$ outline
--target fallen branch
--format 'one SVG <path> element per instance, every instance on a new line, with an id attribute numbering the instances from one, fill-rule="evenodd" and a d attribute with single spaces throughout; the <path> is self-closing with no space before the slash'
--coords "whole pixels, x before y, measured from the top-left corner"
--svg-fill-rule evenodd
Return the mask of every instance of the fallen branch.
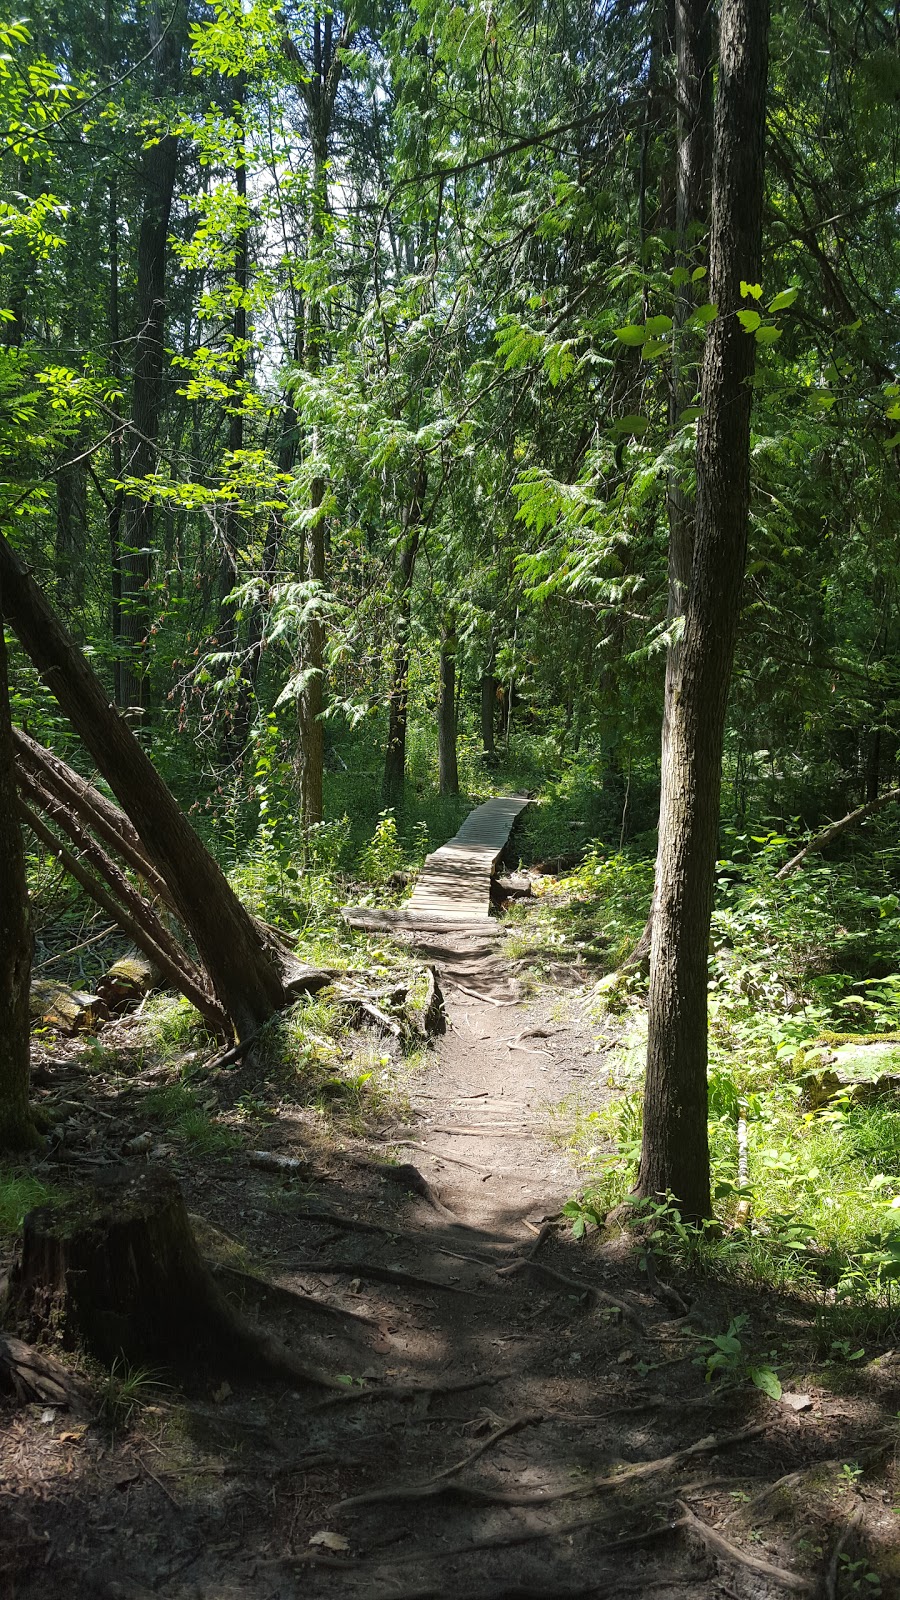
<path id="1" fill-rule="evenodd" d="M 810 854 L 823 850 L 836 838 L 849 827 L 864 820 L 887 804 L 900 800 L 900 788 L 894 788 L 873 800 L 857 808 L 838 821 L 831 824 L 815 836 L 776 873 L 776 881 L 782 880 L 795 871 Z"/>
<path id="2" fill-rule="evenodd" d="M 763 1558 L 741 1550 L 708 1524 L 700 1519 L 679 1500 L 677 1504 L 681 1515 L 672 1528 L 686 1529 L 695 1534 L 713 1553 L 735 1565 L 743 1567 L 783 1587 L 797 1592 L 812 1593 L 816 1585 L 811 1580 L 777 1566 Z"/>
<path id="3" fill-rule="evenodd" d="M 89 1386 L 49 1353 L 39 1351 L 21 1340 L 4 1333 L 0 1337 L 0 1385 L 13 1391 L 20 1403 L 34 1403 L 68 1408 L 76 1415 L 88 1416 L 92 1405 Z"/>

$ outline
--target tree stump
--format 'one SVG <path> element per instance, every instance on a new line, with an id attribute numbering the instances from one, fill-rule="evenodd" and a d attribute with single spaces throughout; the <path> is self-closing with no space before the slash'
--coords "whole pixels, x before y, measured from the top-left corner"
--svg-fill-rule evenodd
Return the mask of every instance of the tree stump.
<path id="1" fill-rule="evenodd" d="M 225 1298 L 199 1253 L 179 1186 L 168 1173 L 132 1169 L 62 1201 L 38 1207 L 25 1217 L 21 1253 L 10 1280 L 10 1312 L 30 1338 L 51 1332 L 68 1348 L 81 1348 L 107 1364 L 123 1358 L 130 1362 L 161 1363 L 180 1369 L 211 1366 L 239 1377 L 274 1375 L 333 1387 L 336 1381 L 320 1369 L 298 1360 L 281 1342 L 235 1310 Z"/>

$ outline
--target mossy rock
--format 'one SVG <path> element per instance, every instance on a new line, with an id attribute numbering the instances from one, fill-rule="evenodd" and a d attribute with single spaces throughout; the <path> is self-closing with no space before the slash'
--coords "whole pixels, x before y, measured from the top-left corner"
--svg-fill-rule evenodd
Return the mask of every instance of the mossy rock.
<path id="1" fill-rule="evenodd" d="M 900 1031 L 880 1034 L 825 1033 L 801 1047 L 793 1058 L 794 1071 L 804 1082 L 804 1104 L 809 1109 L 819 1109 L 838 1094 L 847 1094 L 853 1103 L 867 1103 L 873 1100 L 900 1097 Z"/>

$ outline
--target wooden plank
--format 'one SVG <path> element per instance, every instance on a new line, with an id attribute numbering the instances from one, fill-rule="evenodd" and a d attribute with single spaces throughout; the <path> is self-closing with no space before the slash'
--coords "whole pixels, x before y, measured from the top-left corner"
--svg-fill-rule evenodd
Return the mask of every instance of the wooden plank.
<path id="1" fill-rule="evenodd" d="M 390 911 L 358 906 L 344 908 L 343 916 L 350 926 L 368 930 L 448 928 L 490 931 L 492 924 L 489 915 L 491 878 L 518 814 L 532 801 L 527 796 L 513 795 L 495 798 L 474 809 L 464 821 L 455 837 L 427 856 L 412 895 L 405 905 Z"/>

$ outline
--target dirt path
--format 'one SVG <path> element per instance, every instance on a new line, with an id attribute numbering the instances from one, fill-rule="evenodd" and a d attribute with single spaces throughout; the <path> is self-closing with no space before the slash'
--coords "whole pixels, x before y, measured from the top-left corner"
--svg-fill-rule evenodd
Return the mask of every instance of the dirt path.
<path id="1" fill-rule="evenodd" d="M 309 1157 L 305 1182 L 257 1172 L 239 1156 L 217 1164 L 183 1162 L 180 1173 L 194 1211 L 247 1247 L 223 1281 L 284 1337 L 345 1379 L 333 1395 L 202 1377 L 188 1395 L 158 1391 L 113 1432 L 42 1407 L 9 1410 L 0 1460 L 1 1592 L 15 1599 L 324 1600 L 480 1600 L 637 1594 L 668 1600 L 770 1600 L 789 1591 L 845 1596 L 839 1555 L 856 1558 L 866 1517 L 865 1559 L 885 1574 L 897 1555 L 891 1459 L 896 1433 L 884 1429 L 900 1402 L 899 1364 L 871 1362 L 851 1399 L 808 1381 L 796 1306 L 721 1290 L 710 1280 L 678 1284 L 692 1311 L 687 1321 L 662 1288 L 654 1294 L 635 1260 L 596 1253 L 545 1221 L 577 1187 L 577 1176 L 548 1135 L 547 1107 L 597 1078 L 597 1058 L 576 990 L 519 1002 L 500 953 L 471 939 L 426 947 L 444 979 L 449 1027 L 416 1077 L 409 1120 L 366 1142 L 314 1139 L 314 1117 L 285 1105 L 268 1130 L 270 1148 Z M 808 1395 L 800 1407 L 772 1401 L 743 1380 L 722 1391 L 705 1384 L 699 1336 L 719 1333 L 745 1309 L 757 1335 L 780 1345 L 785 1386 Z M 282 1292 L 310 1293 L 332 1309 L 314 1314 Z M 263 1290 L 252 1275 L 261 1266 L 281 1291 Z M 409 1167 L 382 1164 L 389 1152 Z"/>

